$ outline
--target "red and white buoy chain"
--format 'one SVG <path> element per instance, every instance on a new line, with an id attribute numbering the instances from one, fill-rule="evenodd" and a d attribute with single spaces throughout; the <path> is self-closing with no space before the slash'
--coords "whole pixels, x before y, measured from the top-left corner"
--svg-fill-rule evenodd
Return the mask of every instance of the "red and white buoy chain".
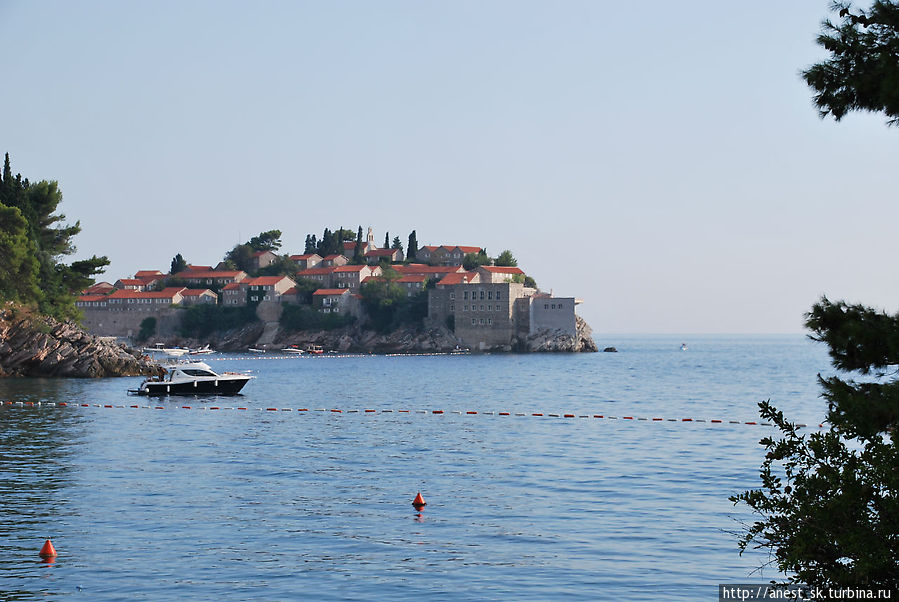
<path id="1" fill-rule="evenodd" d="M 768 422 L 717 419 L 620 416 L 600 414 L 551 413 L 537 412 L 525 413 L 519 412 L 499 411 L 449 410 L 371 409 L 284 408 L 270 407 L 227 407 L 203 405 L 198 406 L 186 405 L 126 405 L 53 402 L 19 402 L 1 401 L 0 406 L 24 407 L 74 407 L 120 409 L 188 410 L 221 411 L 233 410 L 240 411 L 293 412 L 305 413 L 316 412 L 339 414 L 418 414 L 441 415 L 445 414 L 501 416 L 578 419 L 595 419 L 656 422 L 731 424 L 761 426 L 775 426 Z M 803 423 L 797 423 L 796 427 L 808 427 Z M 823 424 L 818 424 L 818 428 L 823 428 Z"/>

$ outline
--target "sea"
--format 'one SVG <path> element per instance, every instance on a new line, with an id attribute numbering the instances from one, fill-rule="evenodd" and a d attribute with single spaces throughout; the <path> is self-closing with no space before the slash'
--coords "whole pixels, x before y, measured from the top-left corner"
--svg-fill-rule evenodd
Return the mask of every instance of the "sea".
<path id="1" fill-rule="evenodd" d="M 769 399 L 809 433 L 818 429 L 826 409 L 816 377 L 833 372 L 824 346 L 801 335 L 755 336 L 599 336 L 599 347 L 615 346 L 617 353 L 287 357 L 279 354 L 216 354 L 203 358 L 216 371 L 248 372 L 254 376 L 240 396 L 149 398 L 129 395 L 142 379 L 0 379 L 0 598 L 4 600 L 715 600 L 719 584 L 764 582 L 781 577 L 767 552 L 751 549 L 740 555 L 739 537 L 756 517 L 727 497 L 760 486 L 761 438 L 779 433 L 759 419 L 758 402 Z M 59 556 L 46 562 L 37 553 L 50 538 Z M 419 491 L 428 504 L 418 511 L 411 503 Z"/>

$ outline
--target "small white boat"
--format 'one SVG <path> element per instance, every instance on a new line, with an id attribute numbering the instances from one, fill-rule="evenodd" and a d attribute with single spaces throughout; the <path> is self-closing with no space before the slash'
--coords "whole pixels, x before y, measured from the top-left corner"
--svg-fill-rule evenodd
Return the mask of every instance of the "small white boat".
<path id="1" fill-rule="evenodd" d="M 294 345 L 281 349 L 282 353 L 297 355 L 302 355 L 305 351 Z"/>
<path id="2" fill-rule="evenodd" d="M 156 377 L 145 380 L 138 389 L 128 391 L 140 395 L 158 396 L 173 395 L 190 395 L 207 394 L 230 395 L 237 394 L 253 376 L 228 372 L 219 375 L 203 362 L 184 362 L 166 366 L 168 373 L 167 377 Z"/>
<path id="3" fill-rule="evenodd" d="M 186 354 L 190 351 L 185 348 L 164 347 L 163 343 L 157 343 L 154 347 L 148 348 L 144 348 L 142 351 L 146 354 L 157 357 L 161 354 L 162 355 L 169 358 L 177 358 Z"/>
<path id="4" fill-rule="evenodd" d="M 197 349 L 193 349 L 189 351 L 189 355 L 206 355 L 215 353 L 215 351 L 210 348 L 208 344 L 204 346 Z"/>
<path id="5" fill-rule="evenodd" d="M 267 352 L 265 349 L 251 347 L 251 348 L 248 349 L 248 352 L 253 353 L 263 354 Z"/>

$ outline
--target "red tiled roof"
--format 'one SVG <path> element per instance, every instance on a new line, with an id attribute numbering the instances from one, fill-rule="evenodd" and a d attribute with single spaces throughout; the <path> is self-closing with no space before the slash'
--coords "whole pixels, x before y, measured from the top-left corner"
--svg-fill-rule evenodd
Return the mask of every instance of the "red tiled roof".
<path id="1" fill-rule="evenodd" d="M 442 274 L 447 274 L 457 272 L 464 271 L 462 267 L 458 265 L 454 266 L 431 266 L 423 264 L 411 264 L 403 266 L 401 265 L 391 266 L 397 271 L 403 274 L 409 275 L 416 274 L 422 274 L 435 276 Z"/>
<path id="2" fill-rule="evenodd" d="M 241 284 L 252 285 L 274 285 L 280 282 L 285 279 L 293 281 L 289 277 L 285 276 L 263 276 L 261 277 L 257 277 L 244 280 Z"/>
<path id="3" fill-rule="evenodd" d="M 365 257 L 376 256 L 392 256 L 400 250 L 398 249 L 374 249 L 365 253 Z"/>
<path id="4" fill-rule="evenodd" d="M 233 282 L 228 284 L 222 289 L 223 291 L 228 290 L 232 290 L 239 289 L 241 288 L 241 284 L 237 282 Z"/>
<path id="5" fill-rule="evenodd" d="M 313 294 L 313 296 L 337 296 L 342 295 L 349 292 L 349 289 L 317 289 Z"/>
<path id="6" fill-rule="evenodd" d="M 84 290 L 82 294 L 93 294 L 98 293 L 102 291 L 109 291 L 114 289 L 115 287 L 111 284 L 107 282 L 98 282 Z"/>
<path id="7" fill-rule="evenodd" d="M 182 296 L 201 296 L 207 293 L 213 294 L 214 295 L 215 293 L 209 289 L 186 289 L 181 292 Z"/>
<path id="8" fill-rule="evenodd" d="M 188 289 L 176 287 L 169 287 L 161 291 L 146 291 L 142 292 L 130 290 L 117 290 L 106 298 L 121 299 L 129 299 L 127 298 L 137 299 L 174 298 L 178 294 Z"/>
<path id="9" fill-rule="evenodd" d="M 135 278 L 140 279 L 148 277 L 161 277 L 165 275 L 158 270 L 142 270 L 135 273 Z"/>
<path id="10" fill-rule="evenodd" d="M 339 257 L 341 257 L 341 255 L 337 254 L 333 254 L 323 257 L 323 261 L 328 260 L 333 260 Z"/>
<path id="11" fill-rule="evenodd" d="M 194 265 L 188 264 L 186 272 L 187 271 L 212 271 L 213 267 L 212 266 L 208 266 Z"/>
<path id="12" fill-rule="evenodd" d="M 83 302 L 89 302 L 105 300 L 109 298 L 107 295 L 82 295 L 76 300 Z"/>
<path id="13" fill-rule="evenodd" d="M 333 266 L 328 267 L 323 267 L 309 268 L 305 270 L 300 271 L 297 275 L 301 277 L 309 275 L 324 275 L 333 273 L 338 267 Z"/>
<path id="14" fill-rule="evenodd" d="M 296 286 L 295 286 L 288 289 L 283 293 L 282 292 L 282 296 L 294 295 L 298 294 L 298 290 Z"/>
<path id="15" fill-rule="evenodd" d="M 433 246 L 425 245 L 427 246 L 423 246 L 422 248 L 432 252 L 433 252 L 441 247 L 439 246 Z"/>
<path id="16" fill-rule="evenodd" d="M 257 251 L 252 254 L 253 257 L 259 257 L 267 253 L 270 253 L 275 254 L 268 250 L 263 250 L 261 251 Z"/>
<path id="17" fill-rule="evenodd" d="M 198 271 L 188 270 L 180 272 L 174 275 L 174 278 L 185 279 L 206 279 L 229 278 L 234 278 L 241 274 L 245 273 L 241 271 L 215 271 L 210 269 L 203 271 Z"/>
<path id="18" fill-rule="evenodd" d="M 301 255 L 292 255 L 291 254 L 290 259 L 294 261 L 305 260 L 309 259 L 313 257 L 317 256 L 317 254 L 303 254 Z"/>
<path id="19" fill-rule="evenodd" d="M 361 265 L 346 265 L 344 266 L 339 266 L 334 269 L 334 272 L 358 272 L 364 269 L 370 269 L 369 266 Z"/>
<path id="20" fill-rule="evenodd" d="M 117 282 L 121 282 L 125 286 L 144 286 L 144 281 L 137 279 L 121 279 Z"/>
<path id="21" fill-rule="evenodd" d="M 503 266 L 480 266 L 484 269 L 492 273 L 507 274 L 525 274 L 521 269 L 517 267 Z"/>
<path id="22" fill-rule="evenodd" d="M 413 282 L 422 283 L 428 280 L 428 277 L 425 275 L 407 275 L 400 278 L 395 281 L 401 283 L 411 283 Z"/>
<path id="23" fill-rule="evenodd" d="M 438 286 L 443 285 L 467 284 L 474 278 L 476 274 L 472 272 L 465 272 L 463 273 L 452 273 L 448 274 L 437 283 Z"/>

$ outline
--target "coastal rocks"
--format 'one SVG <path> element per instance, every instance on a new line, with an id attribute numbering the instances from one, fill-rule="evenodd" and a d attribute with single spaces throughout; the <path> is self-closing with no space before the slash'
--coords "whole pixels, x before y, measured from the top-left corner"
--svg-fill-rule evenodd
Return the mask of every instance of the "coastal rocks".
<path id="1" fill-rule="evenodd" d="M 89 335 L 73 322 L 61 322 L 12 304 L 6 304 L 0 310 L 0 377 L 17 376 L 36 376 L 95 377 L 148 375 L 161 373 L 156 363 L 141 357 L 139 353 L 108 340 Z"/>
<path id="2" fill-rule="evenodd" d="M 532 352 L 597 352 L 598 348 L 592 337 L 592 328 L 580 317 L 576 316 L 576 335 L 557 330 L 543 329 L 527 337 L 524 341 L 520 341 L 518 347 L 525 351 Z"/>
<path id="3" fill-rule="evenodd" d="M 309 344 L 319 345 L 326 349 L 354 353 L 427 353 L 446 351 L 456 348 L 459 342 L 446 328 L 422 328 L 407 327 L 388 333 L 380 333 L 369 330 L 364 330 L 357 326 L 328 331 L 307 331 L 282 334 L 276 341 L 279 346 L 296 345 L 302 348 Z"/>

